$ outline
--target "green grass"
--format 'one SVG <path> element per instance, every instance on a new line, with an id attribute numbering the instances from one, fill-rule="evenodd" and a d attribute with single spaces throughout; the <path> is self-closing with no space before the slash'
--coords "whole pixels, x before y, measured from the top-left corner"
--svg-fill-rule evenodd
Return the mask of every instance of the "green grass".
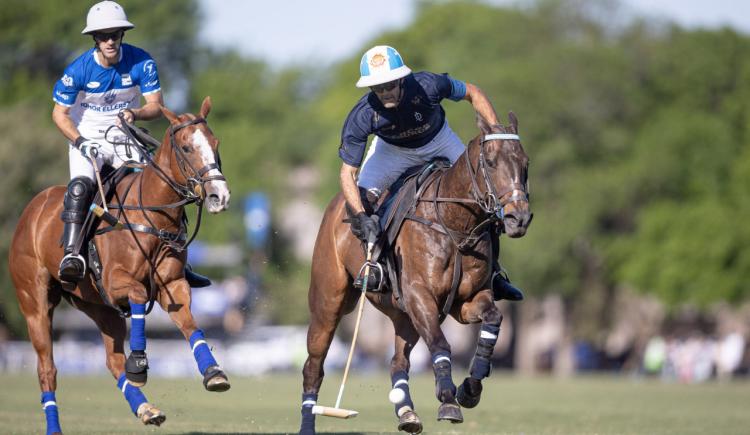
<path id="1" fill-rule="evenodd" d="M 411 391 L 426 433 L 467 434 L 724 434 L 749 434 L 750 422 L 747 406 L 750 401 L 750 384 L 743 382 L 724 384 L 681 385 L 626 378 L 591 377 L 560 380 L 549 378 L 521 378 L 498 374 L 486 380 L 482 401 L 477 408 L 463 410 L 465 422 L 459 425 L 436 421 L 437 404 L 433 392 L 433 378 L 429 375 L 415 376 L 411 382 Z M 113 379 L 101 377 L 90 378 L 64 377 L 59 378 L 57 396 L 63 430 L 70 434 L 227 434 L 296 433 L 299 426 L 301 376 L 289 374 L 255 378 L 232 378 L 232 390 L 221 394 L 205 392 L 199 379 L 151 379 L 143 391 L 150 400 L 167 414 L 167 420 L 161 428 L 143 426 L 131 413 Z M 347 384 L 342 406 L 361 412 L 357 419 L 345 420 L 317 417 L 318 433 L 396 433 L 397 421 L 387 397 L 389 389 L 387 373 L 369 376 L 352 376 Z M 0 434 L 44 433 L 44 419 L 36 377 L 32 375 L 12 376 L 0 374 Z M 341 375 L 337 373 L 325 379 L 318 404 L 334 406 Z"/>

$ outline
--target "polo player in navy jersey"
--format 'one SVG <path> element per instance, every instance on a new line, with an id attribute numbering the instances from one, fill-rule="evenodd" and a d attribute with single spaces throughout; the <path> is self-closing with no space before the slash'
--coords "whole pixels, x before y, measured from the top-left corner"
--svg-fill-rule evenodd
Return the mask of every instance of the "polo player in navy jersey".
<path id="1" fill-rule="evenodd" d="M 340 174 L 341 189 L 348 205 L 355 214 L 350 226 L 354 235 L 363 241 L 377 239 L 381 233 L 378 217 L 373 215 L 373 206 L 384 191 L 410 167 L 424 164 L 438 156 L 448 158 L 453 165 L 465 150 L 465 146 L 449 126 L 441 102 L 446 98 L 455 101 L 465 100 L 471 103 L 475 111 L 491 125 L 498 124 L 497 116 L 491 103 L 482 91 L 473 84 L 455 79 L 446 74 L 437 74 L 425 71 L 413 72 L 405 65 L 401 56 L 394 48 L 387 46 L 374 46 L 362 56 L 360 64 L 360 77 L 355 86 L 370 89 L 356 104 L 347 117 L 342 130 L 339 155 L 343 162 Z M 523 293 L 506 279 L 496 263 L 493 268 L 492 287 L 495 300 L 505 299 L 514 301 L 523 300 Z M 493 260 L 499 253 L 499 232 L 492 236 Z M 369 135 L 375 135 L 366 157 L 364 155 Z"/>

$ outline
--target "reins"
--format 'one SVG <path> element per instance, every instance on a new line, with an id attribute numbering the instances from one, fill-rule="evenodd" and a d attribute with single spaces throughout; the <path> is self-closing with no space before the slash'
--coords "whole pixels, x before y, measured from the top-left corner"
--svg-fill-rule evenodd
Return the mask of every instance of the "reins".
<path id="1" fill-rule="evenodd" d="M 187 126 L 208 122 L 204 118 L 198 117 L 169 127 L 169 142 L 175 156 L 180 173 L 186 181 L 183 185 L 170 178 L 154 159 L 151 153 L 159 146 L 160 142 L 142 130 L 125 120 L 122 112 L 119 116 L 121 125 L 119 129 L 127 135 L 128 141 L 109 140 L 115 146 L 121 145 L 125 146 L 127 158 L 132 158 L 131 147 L 135 147 L 147 163 L 128 161 L 125 166 L 143 169 L 148 167 L 178 195 L 179 201 L 163 205 L 149 206 L 143 204 L 144 178 L 143 170 L 133 178 L 121 198 L 116 189 L 113 191 L 118 204 L 109 204 L 108 208 L 117 211 L 117 221 L 121 216 L 125 223 L 119 228 L 112 226 L 95 231 L 96 236 L 118 229 L 128 230 L 132 235 L 140 251 L 149 264 L 150 268 L 149 279 L 151 284 L 149 290 L 149 303 L 147 314 L 151 311 L 155 299 L 152 293 L 154 288 L 156 268 L 155 261 L 136 236 L 135 231 L 155 236 L 160 241 L 154 252 L 158 255 L 164 245 L 178 252 L 184 251 L 190 245 L 197 235 L 201 224 L 205 190 L 205 183 L 216 180 L 227 181 L 222 174 L 205 177 L 205 174 L 214 169 L 220 170 L 220 163 L 210 163 L 199 169 L 195 169 L 176 142 L 176 133 Z M 173 222 L 180 229 L 175 233 L 156 227 L 148 213 L 156 213 L 179 208 L 192 203 L 198 205 L 195 229 L 188 239 L 185 222 Z M 123 204 L 137 178 L 138 180 L 138 205 L 127 205 Z M 140 211 L 148 226 L 131 222 L 127 215 L 128 211 Z M 105 134 L 105 138 L 110 130 L 117 127 L 112 125 Z M 102 202 L 106 204 L 106 198 L 102 198 Z"/>
<path id="2" fill-rule="evenodd" d="M 453 243 L 459 251 L 464 251 L 483 237 L 485 228 L 503 219 L 505 205 L 517 201 L 528 201 L 528 195 L 526 186 L 515 182 L 510 183 L 502 192 L 497 193 L 494 186 L 489 177 L 484 144 L 491 140 L 521 140 L 517 134 L 503 133 L 492 133 L 484 136 L 479 144 L 480 150 L 476 171 L 472 165 L 468 145 L 462 155 L 466 163 L 471 183 L 471 198 L 444 197 L 439 195 L 442 180 L 448 169 L 443 170 L 433 179 L 436 184 L 433 198 L 424 198 L 419 196 L 418 201 L 432 202 L 440 226 L 427 225 L 432 228 L 449 236 Z M 439 208 L 439 203 L 451 203 L 471 205 L 478 205 L 485 217 L 468 232 L 463 232 L 450 229 L 445 222 Z M 477 181 L 480 172 L 486 188 L 483 193 Z M 423 223 L 428 220 L 418 219 Z"/>
<path id="3" fill-rule="evenodd" d="M 484 135 L 479 145 L 479 153 L 477 170 L 472 166 L 468 145 L 462 155 L 465 159 L 471 184 L 471 198 L 440 197 L 441 185 L 444 177 L 448 172 L 448 168 L 444 168 L 422 186 L 422 191 L 417 194 L 417 201 L 431 202 L 435 210 L 438 225 L 428 219 L 416 216 L 413 212 L 408 215 L 409 219 L 419 222 L 434 230 L 447 235 L 456 249 L 453 261 L 453 271 L 451 287 L 441 311 L 441 318 L 445 318 L 449 313 L 452 306 L 460 284 L 462 272 L 461 267 L 464 252 L 489 234 L 487 228 L 504 219 L 504 206 L 512 202 L 519 201 L 528 201 L 527 186 L 517 182 L 511 182 L 502 192 L 497 193 L 488 173 L 488 166 L 485 153 L 485 143 L 492 140 L 513 140 L 520 141 L 520 137 L 516 134 L 504 133 L 493 133 Z M 462 204 L 471 206 L 476 205 L 481 209 L 483 217 L 469 232 L 456 231 L 448 227 L 440 210 L 439 203 L 449 203 Z M 422 193 L 433 183 L 435 183 L 434 194 L 432 198 L 423 198 Z M 484 194 L 477 181 L 480 172 L 485 185 Z"/>

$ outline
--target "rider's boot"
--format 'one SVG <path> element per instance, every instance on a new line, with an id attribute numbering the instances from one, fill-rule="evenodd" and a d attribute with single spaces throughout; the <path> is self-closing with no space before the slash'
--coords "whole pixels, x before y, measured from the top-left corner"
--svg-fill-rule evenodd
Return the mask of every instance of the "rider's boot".
<path id="1" fill-rule="evenodd" d="M 380 194 L 377 190 L 373 189 L 369 190 L 359 187 L 360 198 L 366 214 L 373 217 L 374 213 L 375 206 L 378 202 Z M 379 288 L 382 277 L 380 268 L 376 267 L 370 267 L 370 271 L 367 283 L 367 290 L 375 290 Z M 364 282 L 363 276 L 358 276 L 354 281 L 353 286 L 358 289 L 362 289 Z"/>
<path id="2" fill-rule="evenodd" d="M 191 288 L 201 288 L 210 286 L 212 284 L 211 280 L 207 277 L 200 274 L 192 270 L 192 266 L 186 263 L 184 270 L 184 276 Z"/>
<path id="3" fill-rule="evenodd" d="M 500 232 L 495 233 L 491 233 L 492 249 L 492 261 L 493 273 L 491 279 L 491 286 L 493 293 L 493 299 L 497 301 L 505 299 L 511 301 L 520 301 L 524 299 L 524 295 L 522 291 L 511 284 L 506 274 L 500 266 L 499 263 L 499 244 Z"/>
<path id="4" fill-rule="evenodd" d="M 60 264 L 59 276 L 62 281 L 75 282 L 82 280 L 86 271 L 86 259 L 76 251 L 75 246 L 81 234 L 84 221 L 86 217 L 91 199 L 94 193 L 95 187 L 93 181 L 88 178 L 80 176 L 74 178 L 69 182 L 64 199 L 64 208 L 61 216 L 64 226 L 62 243 L 65 254 Z"/>

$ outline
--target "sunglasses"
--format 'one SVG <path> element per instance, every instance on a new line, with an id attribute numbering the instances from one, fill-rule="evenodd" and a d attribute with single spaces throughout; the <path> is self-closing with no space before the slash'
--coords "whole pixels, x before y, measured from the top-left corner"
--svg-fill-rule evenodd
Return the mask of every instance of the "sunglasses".
<path id="1" fill-rule="evenodd" d="M 105 42 L 110 40 L 116 41 L 122 38 L 124 32 L 122 30 L 118 30 L 113 32 L 107 33 L 98 32 L 93 34 L 95 40 L 101 42 Z"/>
<path id="2" fill-rule="evenodd" d="M 399 80 L 395 80 L 390 82 L 378 85 L 372 86 L 370 87 L 373 92 L 378 93 L 388 92 L 391 91 L 396 88 L 399 84 Z"/>

